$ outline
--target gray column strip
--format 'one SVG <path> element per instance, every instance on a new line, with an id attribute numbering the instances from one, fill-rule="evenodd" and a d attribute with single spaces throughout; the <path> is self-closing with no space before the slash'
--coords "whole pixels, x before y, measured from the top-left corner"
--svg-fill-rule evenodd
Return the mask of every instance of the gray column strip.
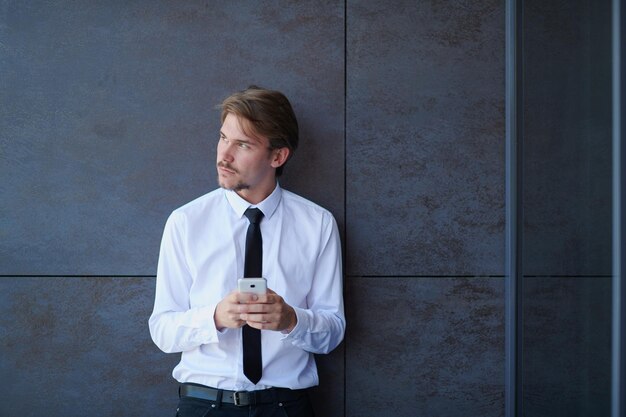
<path id="1" fill-rule="evenodd" d="M 626 195 L 624 184 L 626 177 L 626 149 L 623 145 L 626 115 L 625 96 L 626 82 L 624 72 L 625 44 L 624 40 L 626 23 L 626 10 L 620 6 L 621 0 L 613 0 L 613 97 L 613 269 L 613 326 L 612 337 L 613 343 L 612 386 L 612 417 L 626 417 L 626 287 L 624 262 L 626 258 L 626 246 L 622 243 L 626 234 L 626 221 L 624 211 L 626 207 Z"/>
<path id="2" fill-rule="evenodd" d="M 521 273 L 521 189 L 521 158 L 523 98 L 522 93 L 523 70 L 522 65 L 522 15 L 521 10 L 522 0 L 507 0 L 505 13 L 506 49 L 506 89 L 505 93 L 506 121 L 506 204 L 505 284 L 506 298 L 505 326 L 506 330 L 505 341 L 505 417 L 521 416 L 521 386 L 520 382 L 521 348 Z"/>

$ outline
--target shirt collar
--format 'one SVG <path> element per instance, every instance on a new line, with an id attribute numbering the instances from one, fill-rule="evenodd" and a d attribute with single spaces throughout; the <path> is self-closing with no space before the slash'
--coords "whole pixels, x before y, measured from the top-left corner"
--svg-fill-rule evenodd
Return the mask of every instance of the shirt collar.
<path id="1" fill-rule="evenodd" d="M 266 199 L 255 205 L 251 204 L 240 196 L 235 191 L 229 190 L 224 190 L 225 195 L 231 207 L 235 212 L 238 217 L 242 217 L 244 213 L 248 208 L 253 207 L 259 208 L 262 211 L 265 218 L 271 218 L 279 204 L 282 196 L 282 190 L 278 183 L 277 184 L 274 190 Z"/>

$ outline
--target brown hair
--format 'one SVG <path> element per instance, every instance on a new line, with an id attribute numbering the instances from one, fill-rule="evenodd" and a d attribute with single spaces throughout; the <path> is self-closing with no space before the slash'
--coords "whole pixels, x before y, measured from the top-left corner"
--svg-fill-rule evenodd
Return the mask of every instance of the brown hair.
<path id="1" fill-rule="evenodd" d="M 247 135 L 266 137 L 270 143 L 270 149 L 277 149 L 285 147 L 289 149 L 289 159 L 293 155 L 298 145 L 298 123 L 290 103 L 286 96 L 278 91 L 264 89 L 253 85 L 242 91 L 233 94 L 225 99 L 219 107 L 222 109 L 221 118 L 222 124 L 229 112 L 248 121 L 250 123 L 242 123 L 242 129 Z M 276 177 L 280 176 L 286 163 L 276 169 Z"/>

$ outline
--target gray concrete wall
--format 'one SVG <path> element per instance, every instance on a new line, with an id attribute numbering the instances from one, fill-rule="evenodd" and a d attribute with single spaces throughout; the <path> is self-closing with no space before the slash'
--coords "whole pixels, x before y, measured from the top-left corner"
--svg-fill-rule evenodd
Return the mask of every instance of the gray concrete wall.
<path id="1" fill-rule="evenodd" d="M 504 368 L 504 105 L 504 3 L 496 1 L 460 2 L 425 1 L 347 2 L 346 252 L 347 298 L 349 329 L 346 342 L 346 416 L 503 416 Z"/>
<path id="2" fill-rule="evenodd" d="M 328 356 L 319 358 L 322 385 L 313 392 L 316 410 L 323 417 L 423 415 L 452 416 L 502 416 L 504 403 L 504 2 L 487 0 L 469 2 L 443 1 L 182 2 L 160 1 L 5 1 L 0 1 L 0 339 L 0 415 L 61 415 L 70 416 L 173 415 L 177 389 L 169 374 L 178 358 L 161 353 L 150 341 L 146 323 L 152 304 L 158 247 L 165 219 L 171 210 L 215 187 L 214 154 L 220 120 L 214 107 L 227 94 L 253 83 L 281 90 L 291 98 L 302 127 L 302 147 L 287 167 L 282 185 L 329 208 L 337 218 L 344 238 L 346 308 L 349 321 L 345 344 Z"/>

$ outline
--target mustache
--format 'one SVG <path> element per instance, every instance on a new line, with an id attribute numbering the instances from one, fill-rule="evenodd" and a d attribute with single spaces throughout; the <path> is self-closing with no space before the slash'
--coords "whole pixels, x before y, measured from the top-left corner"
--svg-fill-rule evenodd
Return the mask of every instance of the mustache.
<path id="1" fill-rule="evenodd" d="M 233 172 L 238 174 L 238 170 L 236 169 L 226 162 L 222 161 L 221 161 L 217 163 L 217 167 L 220 167 L 233 171 Z"/>

